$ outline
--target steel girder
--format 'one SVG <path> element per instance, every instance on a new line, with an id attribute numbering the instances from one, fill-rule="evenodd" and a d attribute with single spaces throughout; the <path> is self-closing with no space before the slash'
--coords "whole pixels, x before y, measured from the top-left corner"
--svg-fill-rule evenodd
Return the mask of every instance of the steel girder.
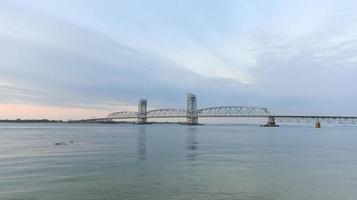
<path id="1" fill-rule="evenodd" d="M 180 109 L 154 109 L 156 110 L 151 110 L 146 112 L 146 116 L 141 115 L 143 116 L 140 117 L 153 118 L 169 118 L 182 117 L 186 117 L 187 115 L 186 110 Z M 109 119 L 120 119 L 137 118 L 139 117 L 139 113 L 135 112 L 129 112 L 125 111 L 123 112 L 119 112 L 111 113 L 106 117 Z"/>
<path id="2" fill-rule="evenodd" d="M 277 122 L 284 123 L 314 123 L 318 121 L 322 123 L 335 124 L 357 124 L 357 117 L 353 117 L 335 116 L 273 116 Z"/>
<path id="3" fill-rule="evenodd" d="M 197 112 L 197 116 L 200 117 L 263 117 L 272 115 L 268 110 L 267 108 L 258 107 L 254 107 L 234 106 L 223 106 L 219 107 L 213 107 L 201 109 L 200 108 Z"/>
<path id="4" fill-rule="evenodd" d="M 157 109 L 155 110 L 151 110 L 147 112 L 147 117 L 150 118 L 171 118 L 182 117 L 186 117 L 187 115 L 187 111 L 183 109 Z"/>
<path id="5" fill-rule="evenodd" d="M 138 113 L 136 112 L 123 111 L 121 112 L 117 112 L 111 113 L 106 117 L 109 119 L 125 119 L 134 118 L 138 118 Z"/>

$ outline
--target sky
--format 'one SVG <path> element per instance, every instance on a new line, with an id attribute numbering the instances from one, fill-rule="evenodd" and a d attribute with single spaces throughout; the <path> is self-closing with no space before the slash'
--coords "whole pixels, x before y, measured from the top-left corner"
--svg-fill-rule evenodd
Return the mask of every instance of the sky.
<path id="1" fill-rule="evenodd" d="M 353 0 L 315 0 L 307 1 L 285 0 L 194 0 L 60 0 L 0 0 L 0 119 L 30 118 L 75 119 L 106 116 L 110 112 L 127 110 L 136 111 L 139 97 L 148 99 L 148 108 L 185 108 L 187 92 L 196 94 L 199 108 L 228 105 L 267 107 L 273 114 L 297 114 L 357 115 L 357 2 Z"/>

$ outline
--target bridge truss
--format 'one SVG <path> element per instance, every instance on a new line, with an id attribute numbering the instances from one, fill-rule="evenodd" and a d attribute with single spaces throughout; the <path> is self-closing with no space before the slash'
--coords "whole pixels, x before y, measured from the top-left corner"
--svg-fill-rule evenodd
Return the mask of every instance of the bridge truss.
<path id="1" fill-rule="evenodd" d="M 200 108 L 197 112 L 197 116 L 200 117 L 267 117 L 271 115 L 272 115 L 268 110 L 267 108 L 257 107 L 234 106 L 233 106 L 224 106 L 220 107 L 213 107 L 201 109 Z"/>
<path id="2" fill-rule="evenodd" d="M 299 116 L 279 115 L 273 115 L 274 118 L 276 122 L 285 123 L 314 123 L 318 122 L 330 124 L 357 124 L 357 117 L 337 116 Z"/>
<path id="3" fill-rule="evenodd" d="M 305 116 L 283 115 L 274 115 L 269 112 L 267 108 L 260 107 L 236 106 L 223 106 L 219 107 L 212 107 L 200 109 L 195 113 L 189 115 L 186 110 L 182 109 L 159 109 L 151 110 L 147 111 L 146 115 L 140 116 L 138 112 L 134 112 L 126 111 L 110 113 L 106 118 L 98 118 L 101 122 L 105 119 L 109 120 L 122 119 L 136 119 L 140 117 L 147 118 L 186 118 L 192 116 L 203 118 L 226 117 L 245 117 L 260 118 L 273 117 L 276 122 L 283 123 L 314 123 L 318 121 L 322 123 L 337 124 L 357 124 L 357 117 L 337 116 Z"/>
<path id="4" fill-rule="evenodd" d="M 147 111 L 147 99 L 141 99 L 139 101 L 138 112 L 134 112 L 126 111 L 110 113 L 107 117 L 92 119 L 80 120 L 77 122 L 95 122 L 110 121 L 120 119 L 137 119 L 138 123 L 146 123 L 148 118 L 186 118 L 186 124 L 198 124 L 198 118 L 244 117 L 249 118 L 267 118 L 267 124 L 264 126 L 269 126 L 274 127 L 276 122 L 285 123 L 315 123 L 316 127 L 320 127 L 320 123 L 351 124 L 357 124 L 357 117 L 337 116 L 310 116 L 288 115 L 275 115 L 269 112 L 267 108 L 250 106 L 228 106 L 212 107 L 200 109 L 197 109 L 197 97 L 193 94 L 187 94 L 187 109 L 156 109 Z"/>
<path id="5" fill-rule="evenodd" d="M 138 112 L 122 111 L 123 112 L 118 112 L 110 113 L 107 117 L 107 119 L 111 120 L 114 119 L 123 119 L 138 118 L 139 115 Z"/>
<path id="6" fill-rule="evenodd" d="M 145 116 L 140 116 L 147 118 L 186 118 L 191 116 L 200 117 L 267 117 L 271 115 L 267 108 L 255 107 L 233 106 L 223 106 L 221 107 L 211 107 L 197 110 L 195 113 L 191 114 L 186 111 L 187 110 L 181 109 L 158 109 L 147 111 Z M 125 119 L 136 118 L 140 117 L 138 112 L 129 112 L 125 111 L 123 112 L 117 112 L 111 113 L 106 117 L 110 120 L 117 119 Z"/>

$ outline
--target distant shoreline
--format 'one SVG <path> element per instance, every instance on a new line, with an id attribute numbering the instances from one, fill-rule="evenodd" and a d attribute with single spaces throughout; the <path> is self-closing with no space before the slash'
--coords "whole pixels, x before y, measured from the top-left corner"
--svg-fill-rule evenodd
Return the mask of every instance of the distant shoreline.
<path id="1" fill-rule="evenodd" d="M 40 119 L 18 119 L 14 120 L 6 119 L 4 120 L 0 120 L 0 123 L 61 123 L 80 124 L 137 124 L 137 122 L 131 121 L 108 121 L 86 122 L 82 122 L 67 120 L 69 121 L 58 120 Z M 149 122 L 146 124 L 183 124 L 183 122 Z"/>
<path id="2" fill-rule="evenodd" d="M 0 120 L 0 123 L 68 123 L 65 121 L 61 120 L 57 120 L 41 119 L 18 119 L 14 120 L 7 119 L 3 120 Z"/>

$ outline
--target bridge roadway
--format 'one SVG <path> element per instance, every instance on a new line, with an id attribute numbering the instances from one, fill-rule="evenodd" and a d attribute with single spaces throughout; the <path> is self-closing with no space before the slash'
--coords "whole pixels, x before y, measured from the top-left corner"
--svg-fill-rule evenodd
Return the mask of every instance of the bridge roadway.
<path id="1" fill-rule="evenodd" d="M 124 111 L 111 113 L 106 117 L 102 118 L 88 119 L 76 121 L 77 122 L 87 122 L 110 121 L 121 119 L 137 119 L 139 123 L 147 123 L 148 118 L 187 118 L 187 124 L 192 125 L 198 124 L 198 118 L 227 118 L 231 117 L 250 118 L 267 118 L 267 124 L 263 126 L 272 127 L 277 127 L 276 122 L 285 123 L 315 123 L 316 128 L 321 128 L 321 122 L 325 123 L 346 124 L 357 124 L 357 117 L 345 116 L 333 116 L 311 115 L 275 115 L 269 112 L 267 108 L 248 106 L 230 106 L 212 107 L 200 109 L 197 109 L 197 103 L 196 96 L 192 94 L 187 94 L 187 109 L 156 109 L 147 111 L 147 100 L 143 99 L 139 100 L 138 112 Z"/>
<path id="2" fill-rule="evenodd" d="M 199 115 L 196 117 L 203 118 L 267 118 L 268 120 L 266 127 L 275 127 L 277 122 L 282 123 L 315 123 L 316 128 L 320 128 L 318 127 L 322 125 L 319 123 L 336 124 L 357 124 L 357 117 L 343 116 L 321 116 L 315 115 L 317 116 L 309 115 L 253 115 L 255 114 L 249 115 L 234 114 L 232 115 Z M 134 116 L 130 114 L 126 116 L 115 116 L 102 118 L 98 118 L 79 120 L 75 122 L 97 122 L 110 121 L 122 119 L 138 119 L 138 115 Z M 187 118 L 193 116 L 185 115 L 165 115 L 159 116 L 147 116 L 147 118 Z"/>

